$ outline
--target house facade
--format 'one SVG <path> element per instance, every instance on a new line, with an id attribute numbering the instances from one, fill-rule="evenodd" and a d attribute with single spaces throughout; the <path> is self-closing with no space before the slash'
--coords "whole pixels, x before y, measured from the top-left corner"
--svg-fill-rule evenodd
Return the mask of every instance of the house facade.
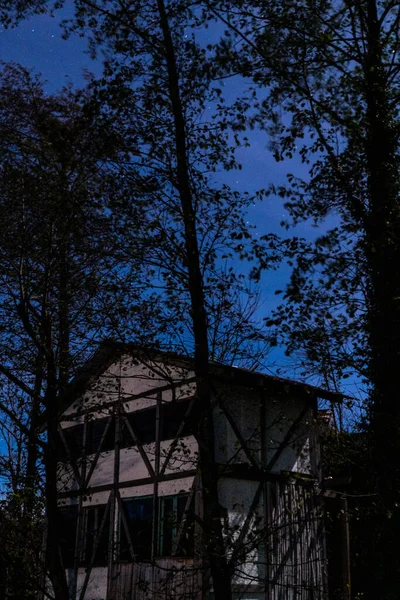
<path id="1" fill-rule="evenodd" d="M 153 600 L 164 599 L 201 600 L 213 597 L 207 565 L 206 541 L 202 535 L 203 510 L 201 476 L 197 463 L 196 424 L 199 416 L 195 374 L 192 361 L 172 354 L 150 351 L 127 345 L 108 343 L 102 346 L 72 385 L 60 418 L 59 481 L 60 530 L 63 560 L 73 600 Z M 311 386 L 213 363 L 211 369 L 214 397 L 215 460 L 218 465 L 221 514 L 235 597 L 248 600 L 323 600 L 327 599 L 325 537 L 319 484 L 321 479 L 318 432 L 315 423 L 319 397 L 335 403 L 339 396 Z"/>

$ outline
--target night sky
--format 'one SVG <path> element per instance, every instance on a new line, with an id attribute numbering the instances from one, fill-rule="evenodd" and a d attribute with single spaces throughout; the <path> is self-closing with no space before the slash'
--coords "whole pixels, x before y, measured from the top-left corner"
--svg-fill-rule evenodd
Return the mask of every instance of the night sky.
<path id="1" fill-rule="evenodd" d="M 14 61 L 41 74 L 47 82 L 46 89 L 49 93 L 60 88 L 70 80 L 78 87 L 84 85 L 84 71 L 88 70 L 96 75 L 100 75 L 102 70 L 101 61 L 92 61 L 85 51 L 86 41 L 76 35 L 67 40 L 61 38 L 60 22 L 73 13 L 65 8 L 56 12 L 55 17 L 44 15 L 31 18 L 22 22 L 17 28 L 8 30 L 0 27 L 0 61 Z M 285 174 L 298 168 L 299 162 L 295 160 L 276 164 L 267 148 L 268 140 L 265 133 L 248 132 L 252 148 L 240 150 L 238 156 L 243 165 L 243 170 L 239 173 L 220 174 L 220 180 L 228 181 L 233 187 L 250 192 L 265 187 L 272 182 L 277 183 L 285 181 Z M 280 200 L 263 205 L 261 211 L 268 224 L 268 230 L 278 231 L 280 221 L 286 216 Z M 243 80 L 238 77 L 237 81 L 230 81 L 228 95 L 232 97 L 241 92 L 244 85 Z"/>
<path id="2" fill-rule="evenodd" d="M 78 87 L 85 85 L 84 71 L 88 70 L 96 75 L 100 75 L 102 70 L 101 61 L 93 62 L 85 52 L 86 44 L 84 39 L 74 36 L 67 40 L 62 39 L 59 23 L 65 18 L 71 15 L 72 6 L 57 12 L 54 17 L 47 15 L 37 16 L 24 21 L 16 28 L 8 30 L 0 28 L 0 59 L 5 62 L 14 61 L 41 74 L 46 81 L 46 90 L 50 93 L 60 88 L 70 80 Z M 299 159 L 276 164 L 267 148 L 268 140 L 265 133 L 249 132 L 251 148 L 239 150 L 238 157 L 244 167 L 240 172 L 220 173 L 216 179 L 228 183 L 237 190 L 252 192 L 261 188 L 265 188 L 271 183 L 283 183 L 287 172 L 302 173 L 302 167 Z M 286 216 L 281 199 L 270 199 L 254 207 L 249 214 L 249 223 L 256 223 L 261 234 L 271 232 L 289 235 L 280 228 L 280 223 Z M 283 267 L 276 272 L 267 273 L 262 281 L 263 291 L 263 302 L 260 312 L 260 318 L 268 316 L 269 311 L 280 301 L 273 291 L 284 288 L 289 272 L 288 268 Z M 239 78 L 229 82 L 228 96 L 232 97 L 241 92 L 245 83 Z M 309 238 L 315 237 L 318 232 L 306 223 L 296 228 L 296 235 L 304 235 Z M 273 358 L 282 365 L 283 359 L 282 353 L 278 351 Z"/>

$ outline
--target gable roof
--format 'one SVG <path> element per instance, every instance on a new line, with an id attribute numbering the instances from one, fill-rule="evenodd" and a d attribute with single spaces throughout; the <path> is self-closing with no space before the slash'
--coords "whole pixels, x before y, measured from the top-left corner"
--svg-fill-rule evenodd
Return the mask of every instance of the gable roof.
<path id="1" fill-rule="evenodd" d="M 194 359 L 173 352 L 140 346 L 136 344 L 118 342 L 109 340 L 101 342 L 97 351 L 82 367 L 69 385 L 61 399 L 60 407 L 62 412 L 74 401 L 85 392 L 89 385 L 104 373 L 110 365 L 123 355 L 128 354 L 137 359 L 158 360 L 187 368 L 194 368 Z M 247 387 L 270 388 L 287 391 L 291 390 L 300 393 L 307 394 L 314 398 L 320 398 L 335 402 L 341 402 L 344 396 L 343 394 L 326 390 L 317 386 L 289 379 L 214 362 L 210 362 L 210 371 L 212 376 L 220 380 Z"/>

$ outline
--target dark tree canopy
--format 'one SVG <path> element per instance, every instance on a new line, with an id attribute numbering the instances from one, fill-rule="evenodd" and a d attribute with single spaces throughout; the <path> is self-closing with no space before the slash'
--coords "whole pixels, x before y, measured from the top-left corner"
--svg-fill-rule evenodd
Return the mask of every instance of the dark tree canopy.
<path id="1" fill-rule="evenodd" d="M 369 420 L 374 442 L 373 465 L 377 488 L 393 521 L 387 522 L 381 537 L 385 564 L 377 572 L 369 593 L 387 598 L 397 598 L 396 582 L 400 566 L 392 551 L 399 528 L 397 512 L 400 477 L 398 468 L 400 408 L 397 398 L 397 374 L 400 350 L 400 285 L 396 270 L 400 255 L 400 227 L 399 132 L 398 95 L 400 83 L 399 40 L 400 3 L 391 1 L 353 0 L 349 2 L 261 2 L 207 3 L 206 13 L 225 22 L 227 33 L 218 53 L 223 70 L 237 71 L 253 79 L 258 91 L 253 97 L 254 112 L 248 123 L 271 132 L 276 160 L 283 160 L 299 153 L 308 169 L 308 175 L 303 182 L 290 175 L 287 186 L 278 190 L 294 220 L 312 219 L 319 225 L 328 217 L 335 217 L 337 226 L 304 251 L 300 246 L 294 253 L 295 270 L 287 294 L 289 305 L 282 308 L 278 321 L 283 320 L 291 348 L 306 346 L 309 358 L 318 362 L 320 373 L 332 367 L 340 376 L 356 370 L 368 385 L 370 394 Z"/>

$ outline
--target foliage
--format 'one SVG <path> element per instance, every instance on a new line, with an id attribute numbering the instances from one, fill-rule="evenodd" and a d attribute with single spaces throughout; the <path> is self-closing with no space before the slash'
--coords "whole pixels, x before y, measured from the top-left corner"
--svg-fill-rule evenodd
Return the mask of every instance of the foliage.
<path id="1" fill-rule="evenodd" d="M 27 499 L 23 492 L 9 494 L 0 503 L 0 565 L 4 565 L 5 570 L 2 574 L 6 577 L 1 582 L 5 589 L 5 598 L 19 598 L 23 600 L 35 597 L 35 593 L 43 586 L 42 576 L 43 572 L 42 564 L 43 558 L 43 530 L 44 522 L 42 501 L 36 499 L 33 511 L 26 512 Z"/>
<path id="2" fill-rule="evenodd" d="M 165 341 L 168 333 L 168 345 L 195 355 L 201 411 L 198 428 L 205 500 L 204 528 L 208 533 L 208 554 L 217 597 L 228 598 L 230 581 L 220 528 L 211 398 L 207 372 L 210 358 L 231 362 L 252 357 L 253 367 L 264 354 L 267 339 L 252 322 L 258 296 L 250 289 L 248 302 L 241 300 L 246 289 L 245 276 L 236 274 L 233 264 L 235 257 L 252 260 L 252 236 L 243 217 L 253 198 L 235 193 L 226 186 L 215 187 L 212 175 L 216 170 L 238 168 L 228 132 L 234 113 L 224 108 L 219 87 L 213 82 L 213 66 L 192 34 L 185 37 L 185 28 L 194 26 L 197 17 L 185 3 L 132 3 L 128 6 L 113 2 L 96 5 L 77 1 L 75 21 L 66 25 L 67 32 L 78 30 L 90 35 L 93 53 L 100 47 L 106 52 L 104 80 L 91 83 L 88 91 L 75 93 L 70 90 L 46 100 L 36 86 L 34 98 L 41 111 L 30 110 L 22 95 L 23 116 L 28 115 L 28 133 L 35 143 L 24 146 L 25 130 L 17 138 L 20 161 L 17 181 L 22 215 L 14 213 L 13 230 L 18 232 L 26 212 L 24 192 L 29 184 L 39 205 L 29 204 L 26 221 L 35 233 L 29 237 L 36 245 L 21 260 L 23 269 L 17 273 L 10 297 L 17 300 L 17 330 L 33 349 L 29 383 L 38 388 L 47 421 L 48 445 L 44 448 L 46 507 L 49 524 L 47 545 L 50 576 L 57 599 L 67 597 L 65 577 L 57 556 L 57 520 L 55 447 L 58 403 L 71 373 L 73 349 L 82 355 L 90 339 L 108 332 L 125 341 L 138 324 L 136 339 Z M 4 375 L 15 378 L 15 362 Z M 11 329 L 9 336 L 17 346 L 21 343 Z"/>
<path id="3" fill-rule="evenodd" d="M 139 2 L 122 5 L 111 2 L 96 10 L 79 1 L 76 5 L 76 20 L 65 26 L 68 32 L 77 27 L 89 36 L 93 52 L 103 51 L 105 58 L 105 71 L 103 81 L 93 84 L 103 108 L 119 119 L 130 154 L 123 166 L 125 179 L 137 190 L 136 195 L 146 207 L 144 234 L 151 249 L 147 257 L 163 292 L 165 317 L 167 321 L 179 313 L 181 320 L 168 340 L 178 351 L 191 352 L 193 348 L 189 266 L 187 254 L 187 225 L 181 203 L 182 186 L 179 181 L 180 165 L 176 144 L 177 126 L 168 76 L 168 66 L 156 2 L 143 8 Z M 238 116 L 224 105 L 220 85 L 214 81 L 214 68 L 205 51 L 197 42 L 193 32 L 197 15 L 184 3 L 167 4 L 168 18 L 173 40 L 185 138 L 185 158 L 193 207 L 203 291 L 208 317 L 209 341 L 213 358 L 231 362 L 237 359 L 240 347 L 252 347 L 252 339 L 265 346 L 266 338 L 262 336 L 253 319 L 254 309 L 257 305 L 257 293 L 248 287 L 244 275 L 237 272 L 237 257 L 250 262 L 254 251 L 252 231 L 246 222 L 246 213 L 254 198 L 247 194 L 240 195 L 226 185 L 216 186 L 213 174 L 219 170 L 227 170 L 240 167 L 235 158 L 235 148 L 229 130 Z M 115 207 L 128 237 L 133 221 L 130 203 L 125 201 Z M 235 339 L 229 329 L 241 314 L 236 334 L 240 331 L 240 339 Z M 271 251 L 267 265 L 273 266 L 278 259 Z M 248 306 L 246 310 L 239 309 L 242 302 Z M 226 351 L 227 339 L 231 348 Z"/>
<path id="4" fill-rule="evenodd" d="M 391 550 L 399 527 L 397 512 L 400 478 L 398 465 L 400 409 L 397 401 L 400 327 L 399 284 L 396 269 L 400 253 L 400 211 L 398 90 L 400 85 L 399 36 L 400 4 L 394 1 L 354 0 L 347 2 L 315 1 L 271 2 L 239 0 L 233 3 L 206 2 L 205 14 L 221 20 L 226 24 L 226 34 L 218 49 L 221 68 L 225 74 L 240 72 L 254 81 L 255 87 L 249 97 L 254 111 L 249 118 L 249 125 L 267 130 L 272 136 L 272 149 L 278 161 L 299 156 L 308 171 L 302 181 L 289 174 L 287 186 L 272 191 L 283 197 L 294 224 L 305 219 L 319 226 L 328 218 L 336 224 L 305 251 L 294 257 L 293 277 L 286 294 L 289 304 L 278 312 L 276 323 L 283 323 L 290 350 L 306 347 L 308 359 L 317 360 L 317 372 L 324 373 L 327 381 L 356 372 L 362 376 L 370 391 L 369 422 L 374 450 L 371 456 L 373 476 L 371 492 L 378 491 L 383 510 L 379 515 L 392 514 L 391 524 L 382 517 L 376 543 L 384 559 L 374 572 L 375 584 L 370 586 L 372 597 L 396 598 L 400 565 Z"/>
<path id="5" fill-rule="evenodd" d="M 38 459 L 42 458 L 46 475 L 44 480 L 49 536 L 56 536 L 57 522 L 55 495 L 57 479 L 55 441 L 60 398 L 72 374 L 91 350 L 94 338 L 113 331 L 117 313 L 119 325 L 126 327 L 145 318 L 145 310 L 136 312 L 133 299 L 139 297 L 146 281 L 146 274 L 135 267 L 132 255 L 127 269 L 120 251 L 120 238 L 110 218 L 110 200 L 125 192 L 119 182 L 118 172 L 113 163 L 123 147 L 110 122 L 98 116 L 87 91 L 77 92 L 67 88 L 57 96 L 46 96 L 38 79 L 16 65 L 5 65 L 1 74 L 0 97 L 0 167 L 2 178 L 0 210 L 2 216 L 0 274 L 3 285 L 0 300 L 1 317 L 0 368 L 2 389 L 1 408 L 7 417 L 8 433 L 17 432 L 13 450 L 20 462 L 8 465 L 19 473 L 13 484 L 16 493 L 30 490 L 31 500 L 27 512 L 33 508 L 32 490 L 38 490 Z M 47 425 L 47 443 L 36 433 L 45 418 Z M 52 560 L 57 561 L 58 554 L 55 539 L 48 546 Z M 129 292 L 131 297 L 129 305 L 124 298 Z"/>
<path id="6" fill-rule="evenodd" d="M 331 370 L 339 377 L 353 373 L 368 379 L 368 327 L 366 320 L 370 299 L 370 284 L 365 246 L 374 209 L 370 197 L 370 113 L 367 104 L 368 82 L 366 76 L 371 58 L 368 48 L 368 3 L 300 2 L 279 3 L 234 2 L 234 8 L 230 5 L 206 3 L 208 14 L 219 16 L 226 25 L 226 35 L 217 52 L 222 68 L 233 73 L 238 70 L 255 81 L 258 91 L 252 90 L 249 100 L 254 110 L 249 120 L 249 126 L 264 129 L 271 135 L 271 148 L 277 161 L 300 156 L 307 173 L 304 179 L 288 174 L 288 185 L 277 188 L 271 185 L 270 193 L 282 197 L 293 222 L 308 221 L 321 228 L 327 216 L 335 225 L 305 247 L 298 244 L 287 254 L 294 268 L 291 282 L 285 294 L 286 302 L 277 313 L 275 323 L 283 326 L 284 338 L 290 351 L 306 348 L 319 373 Z M 390 82 L 387 118 L 388 124 L 395 118 L 390 98 L 396 98 L 397 80 L 396 3 L 380 3 L 379 27 L 382 34 L 383 63 L 389 65 L 385 72 L 385 80 Z M 329 367 L 322 347 L 329 338 Z"/>

